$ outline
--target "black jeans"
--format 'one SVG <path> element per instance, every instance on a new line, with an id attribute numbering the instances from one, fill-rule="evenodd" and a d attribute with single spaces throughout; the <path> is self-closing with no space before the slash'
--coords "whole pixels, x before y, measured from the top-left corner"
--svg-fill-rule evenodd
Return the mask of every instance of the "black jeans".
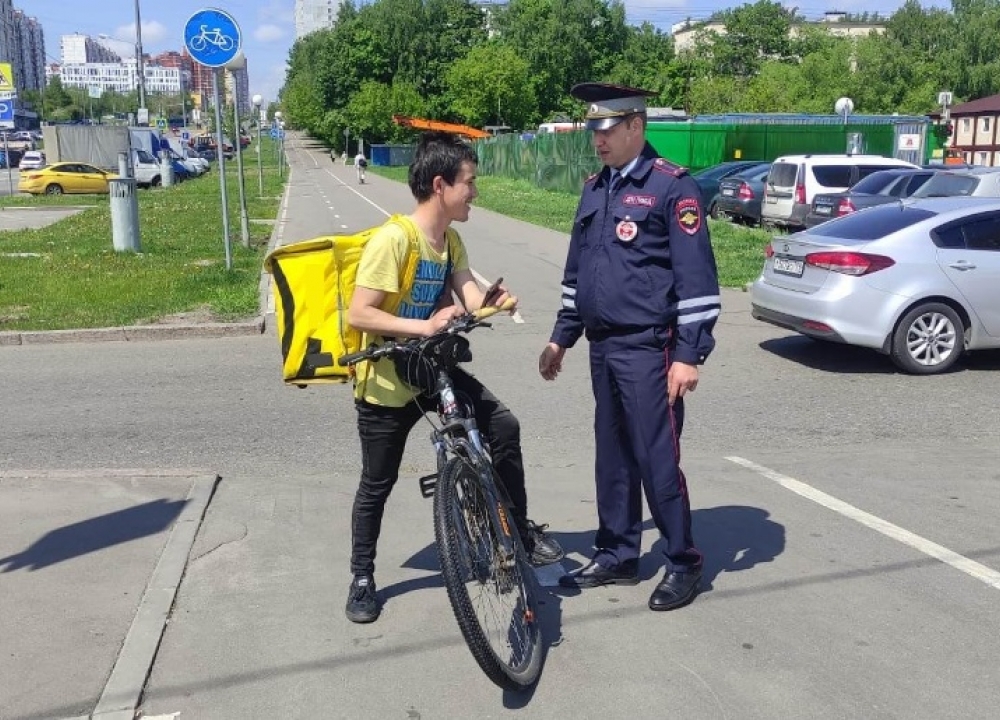
<path id="1" fill-rule="evenodd" d="M 423 414 L 415 400 L 403 407 L 384 407 L 358 401 L 356 407 L 362 456 L 362 472 L 352 511 L 352 541 L 351 572 L 357 574 L 374 574 L 377 541 L 380 533 L 385 505 L 397 478 L 408 435 Z M 514 414 L 474 377 L 460 369 L 451 372 L 456 393 L 460 398 L 464 395 L 472 404 L 477 424 L 490 446 L 494 466 L 513 506 L 514 519 L 519 528 L 524 528 L 527 515 L 527 505 L 519 423 Z M 435 400 L 421 397 L 418 401 L 423 408 L 435 408 Z"/>

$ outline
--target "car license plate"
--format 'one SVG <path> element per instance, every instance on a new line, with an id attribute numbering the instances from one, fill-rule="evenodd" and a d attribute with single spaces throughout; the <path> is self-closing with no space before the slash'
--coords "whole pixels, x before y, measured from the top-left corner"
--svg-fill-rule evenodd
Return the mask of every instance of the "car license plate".
<path id="1" fill-rule="evenodd" d="M 829 215 L 832 211 L 832 206 L 826 205 L 816 205 L 816 213 L 823 215 Z"/>
<path id="2" fill-rule="evenodd" d="M 797 277 L 801 277 L 804 270 L 804 262 L 800 260 L 788 259 L 787 258 L 773 257 L 773 269 L 775 273 L 785 274 Z"/>
<path id="3" fill-rule="evenodd" d="M 777 201 L 777 197 L 773 196 L 767 196 L 765 201 L 769 204 L 775 204 Z"/>
<path id="4" fill-rule="evenodd" d="M 724 188 L 722 191 L 722 195 L 725 196 L 730 197 L 734 196 L 735 192 L 732 188 Z"/>

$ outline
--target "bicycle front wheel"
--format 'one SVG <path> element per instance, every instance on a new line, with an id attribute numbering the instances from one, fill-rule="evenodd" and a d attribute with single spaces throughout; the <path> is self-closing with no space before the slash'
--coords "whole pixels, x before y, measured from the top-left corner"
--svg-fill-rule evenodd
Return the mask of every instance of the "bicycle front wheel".
<path id="1" fill-rule="evenodd" d="M 463 458 L 450 459 L 440 474 L 436 485 L 434 505 L 435 533 L 442 574 L 450 602 L 464 638 L 476 661 L 487 676 L 498 686 L 512 690 L 523 690 L 536 682 L 541 670 L 543 648 L 532 574 L 512 518 L 490 483 L 484 485 L 476 469 Z M 510 536 L 515 550 L 512 556 L 504 552 L 501 534 Z M 499 513 L 501 528 L 493 519 L 494 510 Z"/>

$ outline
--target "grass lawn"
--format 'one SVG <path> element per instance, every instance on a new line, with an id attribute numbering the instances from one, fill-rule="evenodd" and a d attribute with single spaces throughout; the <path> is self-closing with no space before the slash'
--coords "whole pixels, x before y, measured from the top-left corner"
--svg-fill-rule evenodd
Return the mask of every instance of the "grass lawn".
<path id="1" fill-rule="evenodd" d="M 172 314 L 196 311 L 219 320 L 236 320 L 258 314 L 258 288 L 262 260 L 284 188 L 270 146 L 265 143 L 262 158 L 265 162 L 263 197 L 258 197 L 256 158 L 252 151 L 243 156 L 250 237 L 249 248 L 242 245 L 236 161 L 226 162 L 232 271 L 226 269 L 219 175 L 216 162 L 209 173 L 168 188 L 138 189 L 140 253 L 115 252 L 113 248 L 109 196 L 7 197 L 0 200 L 0 207 L 23 206 L 38 207 L 74 205 L 93 207 L 43 229 L 0 232 L 0 330 L 46 330 L 146 324 Z"/>
<path id="2" fill-rule="evenodd" d="M 480 195 L 474 203 L 478 206 L 541 226 L 568 234 L 579 199 L 579 195 L 542 190 L 525 181 L 488 176 L 476 180 Z M 735 225 L 727 221 L 717 221 L 709 219 L 709 227 L 719 272 L 720 284 L 726 287 L 742 287 L 758 275 L 763 264 L 765 247 L 771 236 L 763 231 Z M 369 165 L 369 171 L 391 179 L 406 183 L 407 169 L 399 167 L 387 168 Z"/>

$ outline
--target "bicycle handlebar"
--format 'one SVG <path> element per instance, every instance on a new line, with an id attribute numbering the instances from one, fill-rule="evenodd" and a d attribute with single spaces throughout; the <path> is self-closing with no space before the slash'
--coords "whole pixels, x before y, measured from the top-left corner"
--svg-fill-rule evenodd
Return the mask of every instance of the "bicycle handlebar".
<path id="1" fill-rule="evenodd" d="M 427 338 L 419 339 L 415 338 L 402 341 L 391 340 L 379 345 L 373 345 L 361 351 L 344 355 L 338 358 L 338 365 L 344 367 L 355 364 L 363 360 L 375 360 L 389 355 L 401 349 L 418 345 L 436 337 L 470 331 L 474 328 L 480 326 L 489 326 L 484 320 L 500 312 L 512 310 L 516 303 L 513 298 L 509 298 L 499 306 L 491 305 L 455 318 L 442 330 Z"/>

